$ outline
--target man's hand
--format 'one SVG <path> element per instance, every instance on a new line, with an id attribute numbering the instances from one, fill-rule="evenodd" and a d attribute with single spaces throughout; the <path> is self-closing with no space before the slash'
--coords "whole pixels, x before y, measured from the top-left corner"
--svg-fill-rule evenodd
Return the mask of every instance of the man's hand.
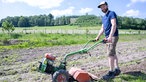
<path id="1" fill-rule="evenodd" d="M 99 37 L 96 37 L 95 40 L 98 41 L 99 39 Z"/>
<path id="2" fill-rule="evenodd" d="M 112 37 L 108 37 L 107 40 L 107 42 L 111 43 L 112 41 Z"/>

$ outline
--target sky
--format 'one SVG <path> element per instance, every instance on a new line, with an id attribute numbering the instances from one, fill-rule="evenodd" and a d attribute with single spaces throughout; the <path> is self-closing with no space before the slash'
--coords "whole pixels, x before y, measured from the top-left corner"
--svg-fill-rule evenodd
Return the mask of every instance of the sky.
<path id="1" fill-rule="evenodd" d="M 8 16 L 12 17 L 17 16 L 27 16 L 42 15 L 46 14 L 47 15 L 51 13 L 54 17 L 66 16 L 79 15 L 84 15 L 87 13 L 92 15 L 101 16 L 99 15 L 104 15 L 98 7 L 97 9 L 97 5 L 103 0 L 0 0 L 0 19 L 6 18 Z M 109 8 L 111 11 L 115 11 L 118 16 L 124 16 L 140 18 L 146 18 L 146 0 L 104 0 L 105 1 L 108 3 Z"/>

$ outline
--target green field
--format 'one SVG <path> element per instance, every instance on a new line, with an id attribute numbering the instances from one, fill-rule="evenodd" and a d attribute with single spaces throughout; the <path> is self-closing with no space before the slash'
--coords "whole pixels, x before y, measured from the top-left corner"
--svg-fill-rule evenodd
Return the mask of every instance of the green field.
<path id="1" fill-rule="evenodd" d="M 93 40 L 97 35 L 100 28 L 100 26 L 94 27 L 86 27 L 68 26 L 56 26 L 52 27 L 34 27 L 24 28 L 18 27 L 20 28 L 15 28 L 15 31 L 18 33 L 12 33 L 9 35 L 6 33 L 1 32 L 0 35 L 0 46 L 1 50 L 3 48 L 11 49 L 20 48 L 30 48 L 48 46 L 68 45 L 77 44 L 83 44 L 87 42 L 89 40 Z M 137 40 L 146 39 L 146 37 L 145 35 L 146 31 L 142 30 L 121 30 L 120 28 L 119 32 L 121 33 L 120 36 L 120 42 L 127 41 L 133 41 Z M 80 30 L 79 33 L 73 33 L 69 34 L 69 32 L 67 32 L 72 30 L 76 30 L 74 31 Z M 61 33 L 56 31 L 56 30 L 61 30 L 59 29 L 65 30 L 65 33 Z M 44 32 L 45 31 L 50 31 L 52 30 L 56 32 L 52 33 L 48 33 Z M 97 33 L 92 33 L 91 35 L 90 31 L 97 31 Z M 103 36 L 100 38 L 102 39 L 105 37 Z M 30 32 L 27 31 L 32 30 L 34 30 Z M 32 32 L 34 31 L 35 29 L 35 32 Z M 39 31 L 42 30 L 44 30 L 43 31 Z M 1 31 L 1 27 L 0 29 Z M 38 31 L 40 32 L 37 32 Z M 82 32 L 83 31 L 85 32 Z M 80 33 L 81 32 L 83 33 Z"/>
<path id="2" fill-rule="evenodd" d="M 54 26 L 40 27 L 35 26 L 37 27 L 24 27 L 26 28 L 22 27 L 16 27 L 14 32 L 12 33 L 56 33 L 71 34 L 86 34 L 84 33 L 92 34 L 98 34 L 98 30 L 99 31 L 101 26 L 87 27 L 72 26 L 67 25 L 65 26 Z M 119 29 L 119 33 L 122 34 L 146 34 L 146 31 L 144 30 L 138 30 L 124 29 Z M 0 27 L 0 33 L 3 33 L 1 29 Z"/>
<path id="3" fill-rule="evenodd" d="M 27 34 L 15 33 L 10 35 L 6 34 L 0 34 L 0 47 L 1 49 L 5 48 L 9 49 L 22 48 L 32 48 L 36 47 L 51 46 L 65 45 L 82 44 L 86 43 L 88 40 L 92 40 L 98 35 L 96 34 L 47 34 L 43 33 Z M 145 39 L 146 39 L 146 38 L 145 34 L 133 34 L 135 35 L 129 34 L 121 34 L 120 37 L 119 42 L 132 41 L 140 40 Z M 100 38 L 102 39 L 105 37 L 103 36 Z"/>

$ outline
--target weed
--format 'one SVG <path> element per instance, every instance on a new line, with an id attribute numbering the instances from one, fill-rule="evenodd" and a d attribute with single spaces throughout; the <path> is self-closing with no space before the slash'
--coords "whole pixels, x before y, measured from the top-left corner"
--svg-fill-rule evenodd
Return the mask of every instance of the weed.
<path id="1" fill-rule="evenodd" d="M 17 59 L 19 56 L 16 54 L 12 54 L 14 55 L 4 56 L 0 57 L 0 64 L 3 65 L 9 65 L 14 64 Z"/>
<path id="2" fill-rule="evenodd" d="M 146 78 L 146 74 L 143 73 L 139 71 L 132 71 L 134 72 L 129 72 L 122 74 L 119 76 L 118 77 L 117 79 L 116 77 L 115 81 L 118 82 L 120 81 L 118 81 L 119 79 L 118 78 L 119 78 L 121 79 L 119 80 L 131 82 L 145 82 Z"/>
<path id="3" fill-rule="evenodd" d="M 119 64 L 122 66 L 126 66 L 136 64 L 140 62 L 142 60 L 134 60 L 132 61 L 124 63 L 126 62 L 122 63 Z"/>
<path id="4" fill-rule="evenodd" d="M 11 38 L 18 39 L 16 38 L 22 37 L 22 35 L 17 33 L 13 33 L 12 35 L 11 33 Z"/>
<path id="5" fill-rule="evenodd" d="M 9 73 L 6 75 L 14 75 L 18 73 L 16 70 L 10 70 L 6 73 Z"/>
<path id="6" fill-rule="evenodd" d="M 146 47 L 139 47 L 139 50 L 144 51 L 146 51 Z"/>

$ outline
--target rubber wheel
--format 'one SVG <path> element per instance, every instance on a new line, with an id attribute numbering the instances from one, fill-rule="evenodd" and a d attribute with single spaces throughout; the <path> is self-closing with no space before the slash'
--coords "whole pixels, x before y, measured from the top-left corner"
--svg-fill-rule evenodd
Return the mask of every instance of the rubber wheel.
<path id="1" fill-rule="evenodd" d="M 39 68 L 37 69 L 41 70 L 42 62 L 38 62 L 41 64 L 39 64 Z"/>
<path id="2" fill-rule="evenodd" d="M 56 71 L 53 75 L 53 79 L 52 77 L 53 81 L 54 82 L 68 82 L 69 78 L 69 75 L 67 71 L 65 70 L 60 70 Z"/>

